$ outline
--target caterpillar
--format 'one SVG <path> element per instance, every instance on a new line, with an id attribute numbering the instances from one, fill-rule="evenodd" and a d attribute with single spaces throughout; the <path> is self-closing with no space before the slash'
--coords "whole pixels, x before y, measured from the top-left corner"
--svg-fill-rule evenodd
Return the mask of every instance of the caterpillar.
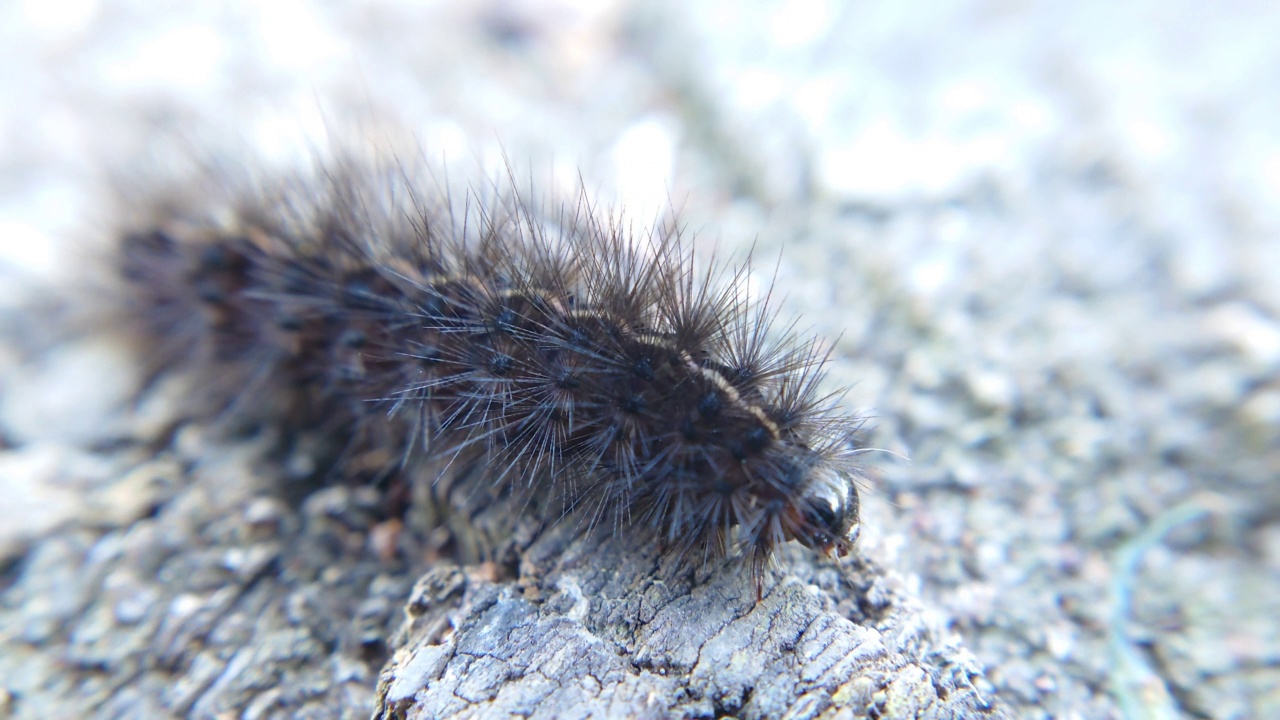
<path id="1" fill-rule="evenodd" d="M 859 531 L 858 418 L 844 414 L 821 386 L 826 353 L 779 322 L 768 291 L 756 299 L 749 292 L 750 263 L 734 268 L 716 261 L 699 270 L 690 237 L 672 221 L 638 233 L 623 220 L 603 218 L 582 192 L 571 202 L 537 202 L 509 177 L 508 188 L 458 193 L 416 179 L 399 165 L 351 162 L 232 193 L 217 184 L 192 194 L 200 201 L 141 203 L 113 246 L 124 310 L 143 344 L 150 377 L 180 368 L 197 378 L 200 406 L 222 415 L 262 417 L 285 427 L 319 433 L 333 449 L 328 476 L 378 484 L 390 499 L 411 497 L 410 485 L 461 486 L 483 498 L 507 494 L 549 508 L 549 521 L 576 520 L 584 530 L 605 526 L 657 542 L 682 564 L 732 557 L 749 564 L 761 595 L 762 577 L 780 546 L 792 540 L 832 557 L 849 553 Z"/>

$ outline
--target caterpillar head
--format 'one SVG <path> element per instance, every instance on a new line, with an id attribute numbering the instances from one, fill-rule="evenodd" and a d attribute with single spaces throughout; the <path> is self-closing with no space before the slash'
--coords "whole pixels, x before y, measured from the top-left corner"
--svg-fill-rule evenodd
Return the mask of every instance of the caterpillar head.
<path id="1" fill-rule="evenodd" d="M 843 557 L 852 550 L 860 530 L 859 515 L 859 497 L 854 475 L 826 462 L 820 461 L 808 468 L 806 483 L 789 504 L 784 515 L 784 526 L 789 536 L 807 547 L 829 555 Z"/>

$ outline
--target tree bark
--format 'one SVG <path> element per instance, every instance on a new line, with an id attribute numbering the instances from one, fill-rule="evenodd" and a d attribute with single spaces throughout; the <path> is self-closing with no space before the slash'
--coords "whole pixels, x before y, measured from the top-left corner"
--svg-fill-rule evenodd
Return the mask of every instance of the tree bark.
<path id="1" fill-rule="evenodd" d="M 443 559 L 422 563 L 431 550 L 411 532 L 375 520 L 372 491 L 342 488 L 316 490 L 294 508 L 284 499 L 290 486 L 276 462 L 262 461 L 271 438 L 222 441 L 190 425 L 158 453 L 115 447 L 80 457 L 47 486 L 85 482 L 74 510 L 56 527 L 9 542 L 0 615 L 0 715 L 9 717 L 378 718 L 510 717 L 955 717 L 998 713 L 973 686 L 980 669 L 968 653 L 945 638 L 898 578 L 866 563 L 854 563 L 854 587 L 831 565 L 796 547 L 766 584 L 760 603 L 753 578 L 728 564 L 693 577 L 664 565 L 657 549 L 636 546 L 629 535 L 576 537 L 570 524 L 555 526 L 518 550 L 515 563 L 457 566 Z M 105 465 L 101 483 L 74 479 L 81 460 Z"/>
<path id="2" fill-rule="evenodd" d="M 816 564 L 806 552 L 793 552 L 759 603 L 753 579 L 730 564 L 692 580 L 661 566 L 661 554 L 652 549 L 628 547 L 627 538 L 571 539 L 571 528 L 557 528 L 525 553 L 518 582 L 494 583 L 455 567 L 435 567 L 420 579 L 411 597 L 395 655 L 380 676 L 377 718 L 490 717 L 731 717 L 754 718 L 875 717 L 969 717 L 984 713 L 998 715 L 973 688 L 974 661 L 962 649 L 942 646 L 918 606 L 905 599 L 881 572 L 865 565 L 853 573 L 859 587 L 850 588 L 832 567 Z"/>

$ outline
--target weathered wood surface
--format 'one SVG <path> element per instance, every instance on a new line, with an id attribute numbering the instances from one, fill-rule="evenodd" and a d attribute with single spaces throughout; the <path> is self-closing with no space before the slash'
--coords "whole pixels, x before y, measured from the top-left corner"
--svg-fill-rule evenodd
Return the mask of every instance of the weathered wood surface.
<path id="1" fill-rule="evenodd" d="M 412 595 L 406 641 L 382 676 L 379 718 L 422 718 L 442 716 L 527 717 L 948 717 L 971 716 L 985 709 L 965 670 L 977 670 L 964 651 L 940 645 L 918 607 L 897 597 L 879 574 L 869 568 L 858 574 L 860 588 L 847 588 L 831 568 L 815 568 L 797 553 L 795 573 L 786 575 L 758 603 L 753 579 L 726 566 L 695 583 L 665 571 L 658 552 L 630 547 L 627 538 L 565 542 L 567 527 L 534 545 L 524 556 L 520 581 L 494 584 L 444 566 L 424 575 Z"/>
<path id="2" fill-rule="evenodd" d="M 725 568 L 696 579 L 661 566 L 656 550 L 632 547 L 631 537 L 575 539 L 567 524 L 544 534 L 518 554 L 518 577 L 503 577 L 499 565 L 407 562 L 428 552 L 412 533 L 372 522 L 370 494 L 343 488 L 320 489 L 294 510 L 279 495 L 286 483 L 275 462 L 263 457 L 270 438 L 218 442 L 199 428 L 188 427 L 156 454 L 138 447 L 79 454 L 68 449 L 54 487 L 81 482 L 80 504 L 54 529 L 10 546 L 0 618 L 0 676 L 4 676 L 4 713 L 13 717 L 415 717 L 956 717 L 982 707 L 968 673 L 977 667 L 965 652 L 940 640 L 919 607 L 873 567 L 859 569 L 857 589 L 798 549 L 758 604 L 750 576 Z M 96 459 L 99 478 L 83 469 Z"/>

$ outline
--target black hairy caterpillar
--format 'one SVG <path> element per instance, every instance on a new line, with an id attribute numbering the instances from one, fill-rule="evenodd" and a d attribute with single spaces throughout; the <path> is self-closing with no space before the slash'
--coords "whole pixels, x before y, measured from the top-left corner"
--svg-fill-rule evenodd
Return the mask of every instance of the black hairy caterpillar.
<path id="1" fill-rule="evenodd" d="M 221 206 L 161 205 L 119 237 L 117 260 L 129 314 L 140 330 L 155 372 L 174 367 L 191 369 L 217 411 L 251 411 L 290 426 L 318 429 L 343 447 L 333 463 L 338 474 L 396 487 L 415 482 L 437 483 L 445 473 L 415 478 L 414 467 L 434 462 L 476 488 L 555 498 L 560 517 L 576 515 L 589 527 L 610 522 L 616 532 L 650 532 L 682 561 L 730 556 L 750 563 L 761 593 L 761 575 L 780 545 L 792 539 L 829 555 L 849 552 L 858 532 L 856 419 L 841 414 L 819 388 L 825 356 L 814 343 L 773 331 L 776 317 L 767 300 L 749 300 L 745 271 L 696 270 L 689 241 L 670 224 L 639 235 L 617 221 L 600 220 L 585 199 L 565 205 L 538 205 L 514 190 L 457 199 L 412 182 L 403 170 L 361 170 L 343 165 L 311 179 L 258 188 Z"/>

